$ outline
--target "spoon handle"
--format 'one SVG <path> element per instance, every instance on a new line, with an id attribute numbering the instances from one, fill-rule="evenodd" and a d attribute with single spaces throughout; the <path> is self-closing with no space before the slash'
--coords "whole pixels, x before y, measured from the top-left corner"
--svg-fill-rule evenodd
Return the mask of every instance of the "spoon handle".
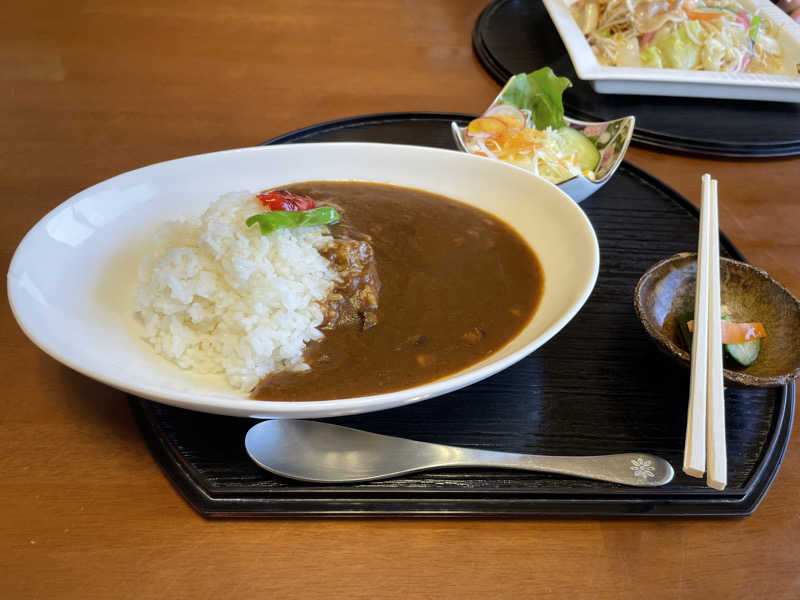
<path id="1" fill-rule="evenodd" d="M 664 485 L 673 479 L 674 471 L 669 462 L 657 456 L 641 453 L 629 453 L 593 456 L 544 456 L 467 449 L 457 460 L 462 465 L 505 468 L 562 474 L 641 487 L 652 487 Z"/>

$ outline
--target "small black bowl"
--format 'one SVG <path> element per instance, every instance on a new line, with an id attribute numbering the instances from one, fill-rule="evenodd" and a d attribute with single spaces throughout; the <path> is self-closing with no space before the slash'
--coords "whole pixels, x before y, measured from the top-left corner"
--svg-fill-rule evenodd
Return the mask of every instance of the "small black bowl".
<path id="1" fill-rule="evenodd" d="M 767 333 L 757 360 L 750 366 L 737 368 L 725 361 L 724 378 L 728 384 L 741 387 L 774 387 L 787 384 L 800 375 L 800 302 L 793 294 L 762 270 L 747 263 L 721 257 L 720 262 L 720 276 L 721 300 L 734 320 L 763 322 Z M 690 356 L 682 345 L 678 318 L 693 311 L 696 281 L 697 253 L 681 253 L 656 263 L 640 278 L 634 293 L 634 308 L 647 333 L 666 354 L 689 366 Z"/>

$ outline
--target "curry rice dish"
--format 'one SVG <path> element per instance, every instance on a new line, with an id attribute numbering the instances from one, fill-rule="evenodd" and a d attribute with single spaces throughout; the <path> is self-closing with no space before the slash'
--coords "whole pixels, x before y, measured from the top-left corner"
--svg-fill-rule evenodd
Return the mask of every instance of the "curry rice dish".
<path id="1" fill-rule="evenodd" d="M 540 300 L 544 285 L 541 266 L 530 248 L 512 228 L 486 212 L 445 197 L 413 189 L 375 183 L 319 181 L 294 184 L 285 189 L 221 199 L 196 223 L 184 224 L 184 239 L 168 234 L 153 259 L 143 265 L 134 308 L 145 326 L 144 336 L 158 352 L 182 366 L 200 372 L 224 372 L 232 384 L 257 399 L 277 401 L 325 400 L 386 393 L 421 385 L 465 369 L 491 355 L 516 336 L 530 320 Z M 200 266 L 178 275 L 180 298 L 177 304 L 165 273 L 172 275 L 172 263 L 164 257 L 175 251 L 175 242 L 187 244 Z M 222 234 L 238 240 L 232 249 L 216 238 Z M 205 270 L 205 289 L 192 283 Z M 269 215 L 249 218 L 254 212 Z"/>

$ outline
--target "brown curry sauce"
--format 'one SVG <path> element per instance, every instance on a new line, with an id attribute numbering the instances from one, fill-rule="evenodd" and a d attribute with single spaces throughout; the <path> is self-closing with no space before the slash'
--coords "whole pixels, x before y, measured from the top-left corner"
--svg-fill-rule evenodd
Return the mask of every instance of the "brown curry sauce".
<path id="1" fill-rule="evenodd" d="M 341 224 L 330 226 L 334 236 L 368 240 L 374 252 L 380 286 L 376 324 L 345 323 L 325 331 L 325 339 L 308 344 L 305 355 L 310 371 L 276 373 L 265 378 L 253 393 L 253 398 L 265 400 L 323 400 L 379 394 L 414 387 L 458 372 L 496 352 L 519 333 L 531 318 L 541 298 L 544 285 L 541 267 L 532 250 L 512 228 L 489 214 L 462 203 L 427 192 L 383 184 L 352 182 L 308 182 L 289 186 L 290 191 L 313 197 L 318 204 L 331 204 L 340 210 Z"/>

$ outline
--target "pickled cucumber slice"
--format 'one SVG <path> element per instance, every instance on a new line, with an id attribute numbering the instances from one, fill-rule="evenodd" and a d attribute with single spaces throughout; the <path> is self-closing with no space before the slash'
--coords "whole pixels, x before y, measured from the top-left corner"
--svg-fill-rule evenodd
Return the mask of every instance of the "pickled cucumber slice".
<path id="1" fill-rule="evenodd" d="M 751 341 L 738 344 L 728 344 L 723 346 L 725 350 L 736 362 L 745 367 L 751 365 L 758 358 L 762 345 L 762 339 L 757 339 Z"/>

